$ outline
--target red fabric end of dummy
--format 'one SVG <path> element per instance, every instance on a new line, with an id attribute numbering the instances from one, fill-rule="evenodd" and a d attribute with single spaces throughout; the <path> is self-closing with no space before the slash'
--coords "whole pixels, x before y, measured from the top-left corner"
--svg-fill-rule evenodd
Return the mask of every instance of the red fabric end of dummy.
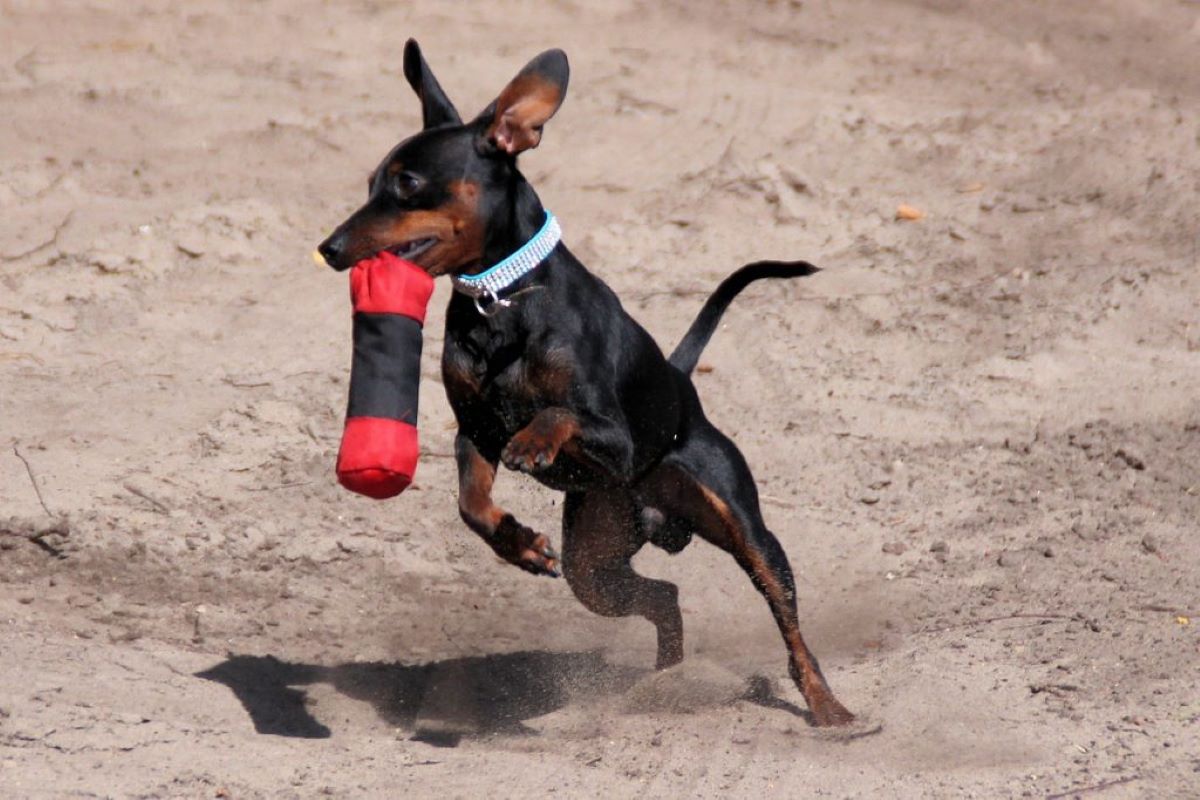
<path id="1" fill-rule="evenodd" d="M 347 489 L 377 499 L 386 499 L 398 495 L 411 483 L 418 460 L 419 445 L 417 428 L 399 420 L 371 417 L 354 417 L 346 421 L 336 467 L 339 482 Z"/>
<path id="2" fill-rule="evenodd" d="M 353 267 L 350 275 L 351 295 L 354 311 L 369 313 L 389 313 L 400 314 L 411 318 L 423 325 L 428 304 L 434 288 L 434 278 L 418 266 L 384 251 L 372 258 L 362 260 Z"/>

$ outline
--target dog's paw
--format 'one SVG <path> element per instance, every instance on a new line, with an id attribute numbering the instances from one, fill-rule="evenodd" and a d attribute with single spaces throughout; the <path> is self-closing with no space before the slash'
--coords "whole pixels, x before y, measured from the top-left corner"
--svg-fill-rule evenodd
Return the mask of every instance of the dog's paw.
<path id="1" fill-rule="evenodd" d="M 829 727 L 836 728 L 848 725 L 855 721 L 855 715 L 845 708 L 832 694 L 825 691 L 812 691 L 805 697 L 810 709 L 812 723 L 817 727 L 825 728 Z"/>
<path id="2" fill-rule="evenodd" d="M 559 556 L 551 546 L 549 538 L 519 523 L 510 515 L 506 515 L 497 530 L 492 543 L 493 548 L 500 557 L 526 571 L 536 575 L 546 575 L 552 577 L 560 577 Z"/>
<path id="3" fill-rule="evenodd" d="M 552 438 L 540 436 L 528 430 L 524 430 L 519 432 L 511 439 L 502 452 L 501 459 L 504 465 L 511 470 L 531 473 L 548 467 L 553 464 L 558 454 L 559 446 Z"/>

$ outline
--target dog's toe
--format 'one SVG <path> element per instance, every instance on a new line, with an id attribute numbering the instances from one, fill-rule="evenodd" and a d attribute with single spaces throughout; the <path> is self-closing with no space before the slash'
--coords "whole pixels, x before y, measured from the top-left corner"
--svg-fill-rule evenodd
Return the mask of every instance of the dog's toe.
<path id="1" fill-rule="evenodd" d="M 510 442 L 501 454 L 501 459 L 505 466 L 514 471 L 531 472 L 535 462 L 535 455 L 515 442 Z"/>

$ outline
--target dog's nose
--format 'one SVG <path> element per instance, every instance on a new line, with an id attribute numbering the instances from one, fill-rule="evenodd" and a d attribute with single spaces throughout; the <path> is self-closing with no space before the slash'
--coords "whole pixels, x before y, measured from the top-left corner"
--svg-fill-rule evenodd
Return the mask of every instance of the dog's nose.
<path id="1" fill-rule="evenodd" d="M 337 268 L 339 259 L 343 249 L 340 235 L 334 234 L 327 239 L 318 246 L 318 251 L 330 267 Z"/>

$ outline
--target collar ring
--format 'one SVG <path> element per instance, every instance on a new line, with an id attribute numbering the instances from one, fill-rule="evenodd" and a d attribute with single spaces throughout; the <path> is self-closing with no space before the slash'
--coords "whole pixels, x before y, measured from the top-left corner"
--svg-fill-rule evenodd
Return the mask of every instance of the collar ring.
<path id="1" fill-rule="evenodd" d="M 512 301 L 500 298 L 498 294 L 493 290 L 489 289 L 484 289 L 481 293 L 473 297 L 474 305 L 479 314 L 485 317 L 493 317 L 502 309 L 512 305 Z"/>

